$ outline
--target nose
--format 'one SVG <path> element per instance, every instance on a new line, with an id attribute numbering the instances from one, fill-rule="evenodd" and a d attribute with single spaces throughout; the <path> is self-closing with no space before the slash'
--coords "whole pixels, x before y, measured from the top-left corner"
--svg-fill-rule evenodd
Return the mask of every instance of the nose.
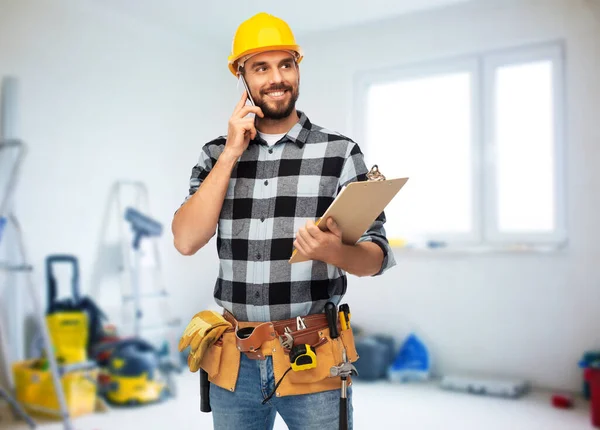
<path id="1" fill-rule="evenodd" d="M 279 68 L 275 67 L 276 68 L 273 68 L 271 73 L 270 76 L 269 82 L 271 85 L 275 84 L 279 84 L 283 82 L 283 78 Z"/>

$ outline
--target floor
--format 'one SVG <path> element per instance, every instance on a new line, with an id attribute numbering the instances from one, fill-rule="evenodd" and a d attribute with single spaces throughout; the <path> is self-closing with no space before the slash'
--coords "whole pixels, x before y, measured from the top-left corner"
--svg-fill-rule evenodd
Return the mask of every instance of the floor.
<path id="1" fill-rule="evenodd" d="M 589 417 L 589 403 L 582 399 L 577 399 L 573 409 L 565 410 L 553 408 L 550 402 L 550 393 L 533 392 L 518 400 L 494 398 L 444 391 L 432 383 L 413 385 L 395 385 L 383 382 L 369 383 L 354 382 L 355 430 L 369 429 L 452 430 L 564 430 L 593 429 Z M 178 385 L 179 395 L 176 399 L 157 405 L 131 409 L 116 409 L 79 418 L 74 421 L 74 430 L 115 430 L 129 427 L 156 430 L 172 429 L 185 430 L 212 429 L 211 415 L 199 412 L 198 382 L 197 375 L 188 374 L 179 377 Z M 16 424 L 0 419 L 0 430 L 28 428 L 22 423 Z M 39 430 L 62 430 L 63 426 L 59 422 L 39 425 Z M 287 428 L 278 416 L 275 430 L 283 430 Z"/>

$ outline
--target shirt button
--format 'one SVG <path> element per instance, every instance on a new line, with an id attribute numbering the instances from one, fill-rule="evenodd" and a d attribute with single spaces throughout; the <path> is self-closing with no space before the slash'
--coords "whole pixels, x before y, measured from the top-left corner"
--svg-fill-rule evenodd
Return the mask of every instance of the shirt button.
<path id="1" fill-rule="evenodd" d="M 265 186 L 268 185 L 269 181 L 268 183 L 268 180 L 265 180 L 264 183 Z"/>
<path id="2" fill-rule="evenodd" d="M 274 150 L 270 149 L 268 150 L 269 154 L 272 154 L 274 152 L 272 151 Z"/>
<path id="3" fill-rule="evenodd" d="M 259 291 L 255 292 L 255 297 L 258 298 L 260 297 L 260 293 L 258 292 Z"/>
<path id="4" fill-rule="evenodd" d="M 257 260 L 261 260 L 262 256 L 259 254 L 257 254 L 256 258 Z"/>
<path id="5" fill-rule="evenodd" d="M 265 220 L 264 216 L 263 218 L 262 216 L 260 219 L 261 222 L 264 222 Z"/>

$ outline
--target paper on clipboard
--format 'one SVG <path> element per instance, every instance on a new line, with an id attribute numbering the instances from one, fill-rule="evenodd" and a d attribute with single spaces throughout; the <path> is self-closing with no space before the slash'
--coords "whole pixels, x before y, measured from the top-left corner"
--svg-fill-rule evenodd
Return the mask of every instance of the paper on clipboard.
<path id="1" fill-rule="evenodd" d="M 322 231 L 326 231 L 326 221 L 329 216 L 335 220 L 342 232 L 342 242 L 351 245 L 355 244 L 405 184 L 409 178 L 399 178 L 397 179 L 354 182 L 349 184 L 341 191 L 320 219 L 316 223 Z M 289 264 L 309 260 L 294 249 Z"/>

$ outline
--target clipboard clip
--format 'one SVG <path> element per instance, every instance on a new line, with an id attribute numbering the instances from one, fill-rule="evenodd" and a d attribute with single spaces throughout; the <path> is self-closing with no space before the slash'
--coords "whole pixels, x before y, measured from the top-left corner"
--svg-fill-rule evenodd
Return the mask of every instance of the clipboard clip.
<path id="1" fill-rule="evenodd" d="M 386 180 L 385 176 L 381 173 L 377 165 L 373 165 L 373 166 L 370 171 L 366 174 L 368 182 L 369 181 L 384 181 Z"/>

